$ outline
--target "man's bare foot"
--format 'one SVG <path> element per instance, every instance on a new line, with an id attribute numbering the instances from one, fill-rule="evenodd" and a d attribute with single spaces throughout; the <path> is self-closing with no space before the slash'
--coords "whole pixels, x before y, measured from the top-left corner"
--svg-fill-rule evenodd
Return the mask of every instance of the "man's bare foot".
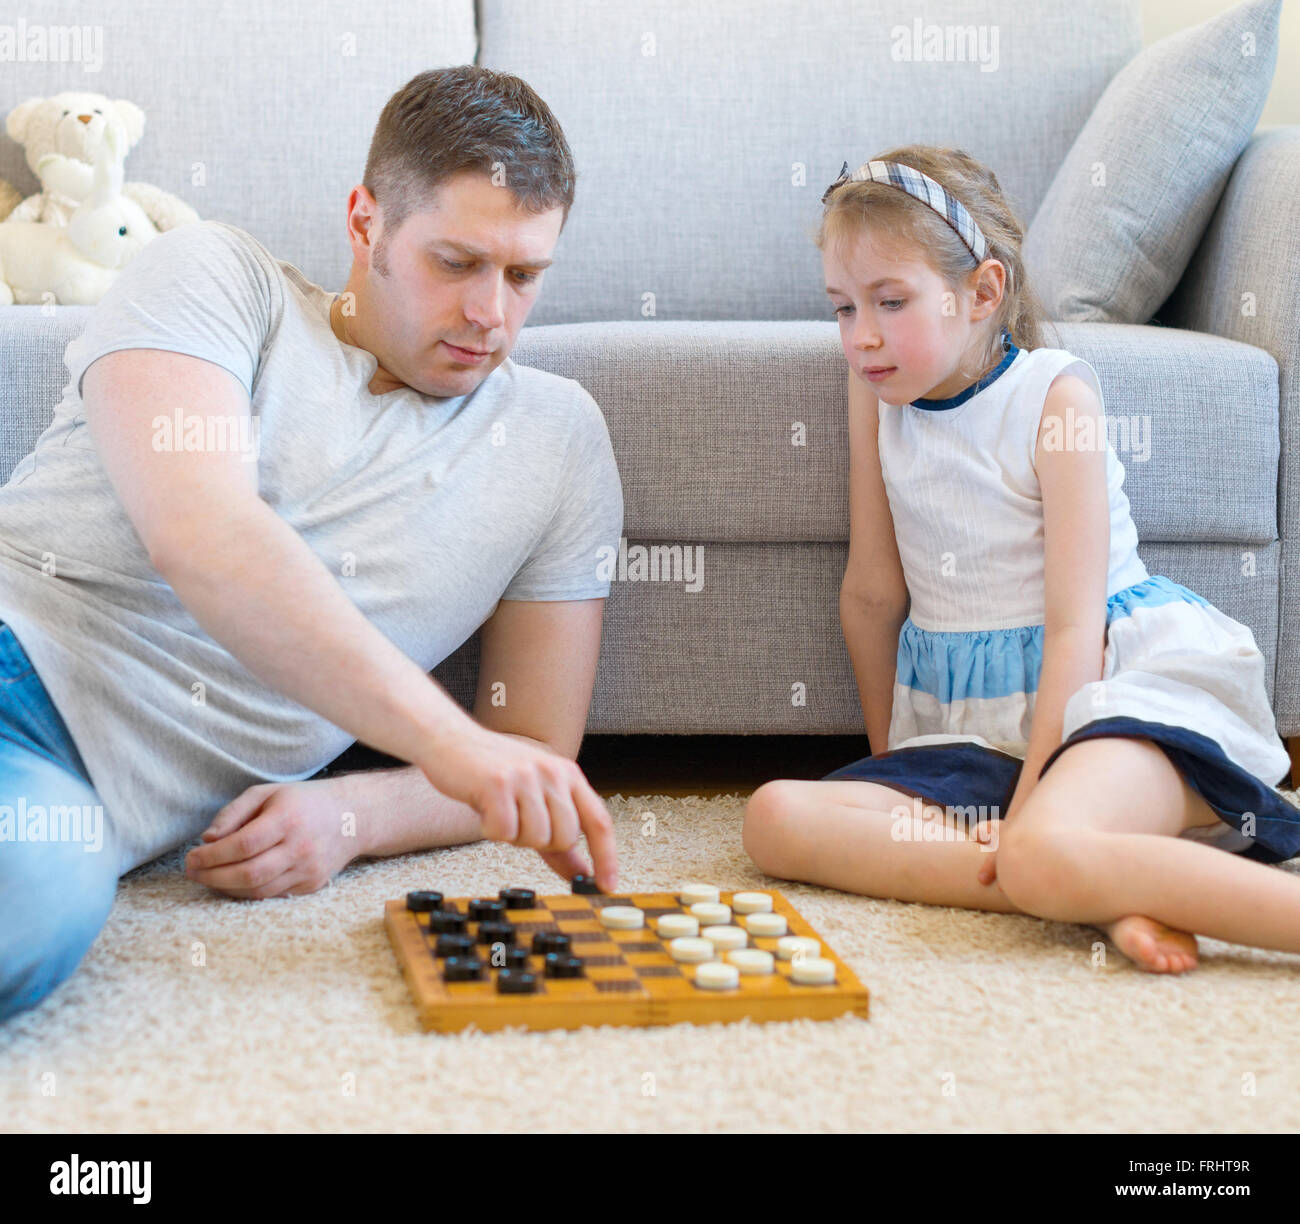
<path id="1" fill-rule="evenodd" d="M 1101 927 L 1123 954 L 1145 971 L 1160 973 L 1182 973 L 1197 966 L 1198 943 L 1194 934 L 1172 928 L 1143 915 L 1129 915 Z"/>

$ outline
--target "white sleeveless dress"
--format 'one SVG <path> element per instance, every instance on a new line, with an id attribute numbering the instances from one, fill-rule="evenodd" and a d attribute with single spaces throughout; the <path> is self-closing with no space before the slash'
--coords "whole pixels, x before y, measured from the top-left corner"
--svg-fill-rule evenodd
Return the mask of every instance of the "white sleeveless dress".
<path id="1" fill-rule="evenodd" d="M 1034 458 L 1044 399 L 1053 380 L 1067 371 L 1088 380 L 1106 409 L 1099 381 L 1091 364 L 1062 349 L 1019 350 L 1008 338 L 1002 364 L 956 397 L 879 405 L 879 455 L 911 606 L 899 636 L 893 707 L 887 749 L 826 776 L 877 781 L 946 806 L 1009 802 L 1027 747 L 1043 659 L 1045 610 L 1043 514 Z M 1123 489 L 1124 467 L 1107 441 L 1110 544 L 1103 676 L 1074 692 L 1064 710 L 1063 739 L 1043 771 L 1073 742 L 1103 734 L 1155 740 L 1221 817 L 1223 825 L 1187 834 L 1271 863 L 1300 854 L 1300 812 L 1274 789 L 1289 778 L 1290 757 L 1279 736 L 1265 687 L 1265 661 L 1250 630 L 1177 582 L 1149 573 L 1136 551 L 1138 539 Z"/>

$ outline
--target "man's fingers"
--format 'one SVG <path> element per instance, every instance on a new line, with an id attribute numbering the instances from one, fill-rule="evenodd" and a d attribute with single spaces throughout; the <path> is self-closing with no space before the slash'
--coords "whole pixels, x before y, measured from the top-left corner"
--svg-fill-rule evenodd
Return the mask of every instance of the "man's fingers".
<path id="1" fill-rule="evenodd" d="M 578 815 L 592 858 L 597 885 L 606 893 L 616 892 L 618 881 L 617 855 L 611 817 L 603 802 L 585 779 L 572 789 Z"/>
<path id="2" fill-rule="evenodd" d="M 514 842 L 518 836 L 519 826 L 519 816 L 515 795 L 511 789 L 503 785 L 490 787 L 479 810 L 483 835 L 490 840 Z"/>
<path id="3" fill-rule="evenodd" d="M 276 895 L 274 891 L 264 891 L 268 885 L 279 882 L 279 877 L 291 872 L 295 865 L 287 847 L 281 843 L 254 858 L 234 863 L 191 871 L 189 877 L 201 884 L 234 896 L 253 897 Z"/>
<path id="4" fill-rule="evenodd" d="M 591 869 L 584 857 L 575 847 L 564 851 L 555 852 L 543 851 L 539 852 L 543 860 L 566 881 L 571 881 L 576 874 L 591 874 Z"/>
<path id="5" fill-rule="evenodd" d="M 257 812 L 265 801 L 275 790 L 277 784 L 264 784 L 249 788 L 219 810 L 202 836 L 205 841 L 211 841 L 228 833 L 243 824 Z"/>
<path id="6" fill-rule="evenodd" d="M 581 827 L 572 794 L 566 789 L 556 789 L 547 793 L 549 812 L 550 840 L 537 848 L 560 853 L 575 846 L 581 835 Z"/>
<path id="7" fill-rule="evenodd" d="M 241 826 L 235 824 L 227 834 L 191 850 L 186 857 L 186 869 L 206 869 L 250 859 L 268 850 L 282 840 L 285 830 L 276 818 L 277 812 L 269 807 Z"/>
<path id="8" fill-rule="evenodd" d="M 551 843 L 551 821 L 547 800 L 539 783 L 535 782 L 529 785 L 521 785 L 514 790 L 519 815 L 517 833 L 512 840 L 515 844 L 529 848 L 541 848 Z"/>

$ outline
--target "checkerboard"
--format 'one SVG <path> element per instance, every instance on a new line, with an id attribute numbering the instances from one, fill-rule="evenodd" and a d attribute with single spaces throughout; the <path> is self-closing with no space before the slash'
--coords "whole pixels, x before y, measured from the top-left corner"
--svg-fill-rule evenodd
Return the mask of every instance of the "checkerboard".
<path id="1" fill-rule="evenodd" d="M 470 898 L 444 898 L 439 910 L 466 916 L 465 933 L 476 940 L 484 970 L 479 980 L 447 981 L 443 961 L 435 953 L 437 935 L 430 931 L 430 914 L 408 908 L 407 900 L 388 901 L 385 914 L 386 928 L 425 1029 L 449 1033 L 472 1026 L 488 1032 L 512 1026 L 538 1030 L 607 1024 L 633 1026 L 749 1020 L 830 1019 L 849 1013 L 867 1017 L 869 994 L 854 974 L 781 892 L 765 890 L 773 901 L 773 912 L 785 916 L 789 934 L 812 937 L 822 944 L 821 956 L 835 963 L 834 982 L 809 986 L 792 981 L 790 961 L 777 960 L 771 975 L 741 975 L 737 987 L 721 990 L 704 988 L 694 982 L 695 965 L 674 960 L 656 930 L 657 919 L 689 910 L 671 893 L 533 896 L 531 908 L 508 909 L 496 918 L 513 924 L 515 945 L 528 950 L 538 932 L 561 932 L 569 936 L 571 954 L 581 959 L 581 977 L 545 977 L 542 955 L 530 955 L 523 969 L 535 974 L 535 994 L 501 993 L 488 948 L 478 942 L 478 923 L 469 918 Z M 634 906 L 645 912 L 645 926 L 631 930 L 608 929 L 600 922 L 599 911 L 605 905 Z M 747 935 L 747 945 L 776 953 L 777 938 Z M 733 893 L 722 892 L 719 901 L 730 906 Z"/>

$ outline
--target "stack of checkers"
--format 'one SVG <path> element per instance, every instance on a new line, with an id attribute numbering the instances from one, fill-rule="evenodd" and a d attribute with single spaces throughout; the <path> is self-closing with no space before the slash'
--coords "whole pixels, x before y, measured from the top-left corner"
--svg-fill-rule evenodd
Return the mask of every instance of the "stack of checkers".
<path id="1" fill-rule="evenodd" d="M 386 926 L 426 1028 L 453 1032 L 474 1025 L 486 1031 L 512 1026 L 542 1029 L 601 1024 L 644 1025 L 750 1019 L 829 1018 L 851 1012 L 866 1017 L 868 996 L 858 979 L 779 892 L 724 892 L 708 884 L 688 884 L 674 894 L 601 895 L 590 880 L 580 876 L 573 881 L 574 895 L 540 896 L 528 889 L 506 888 L 495 898 L 450 899 L 437 892 L 414 892 L 386 906 Z"/>

